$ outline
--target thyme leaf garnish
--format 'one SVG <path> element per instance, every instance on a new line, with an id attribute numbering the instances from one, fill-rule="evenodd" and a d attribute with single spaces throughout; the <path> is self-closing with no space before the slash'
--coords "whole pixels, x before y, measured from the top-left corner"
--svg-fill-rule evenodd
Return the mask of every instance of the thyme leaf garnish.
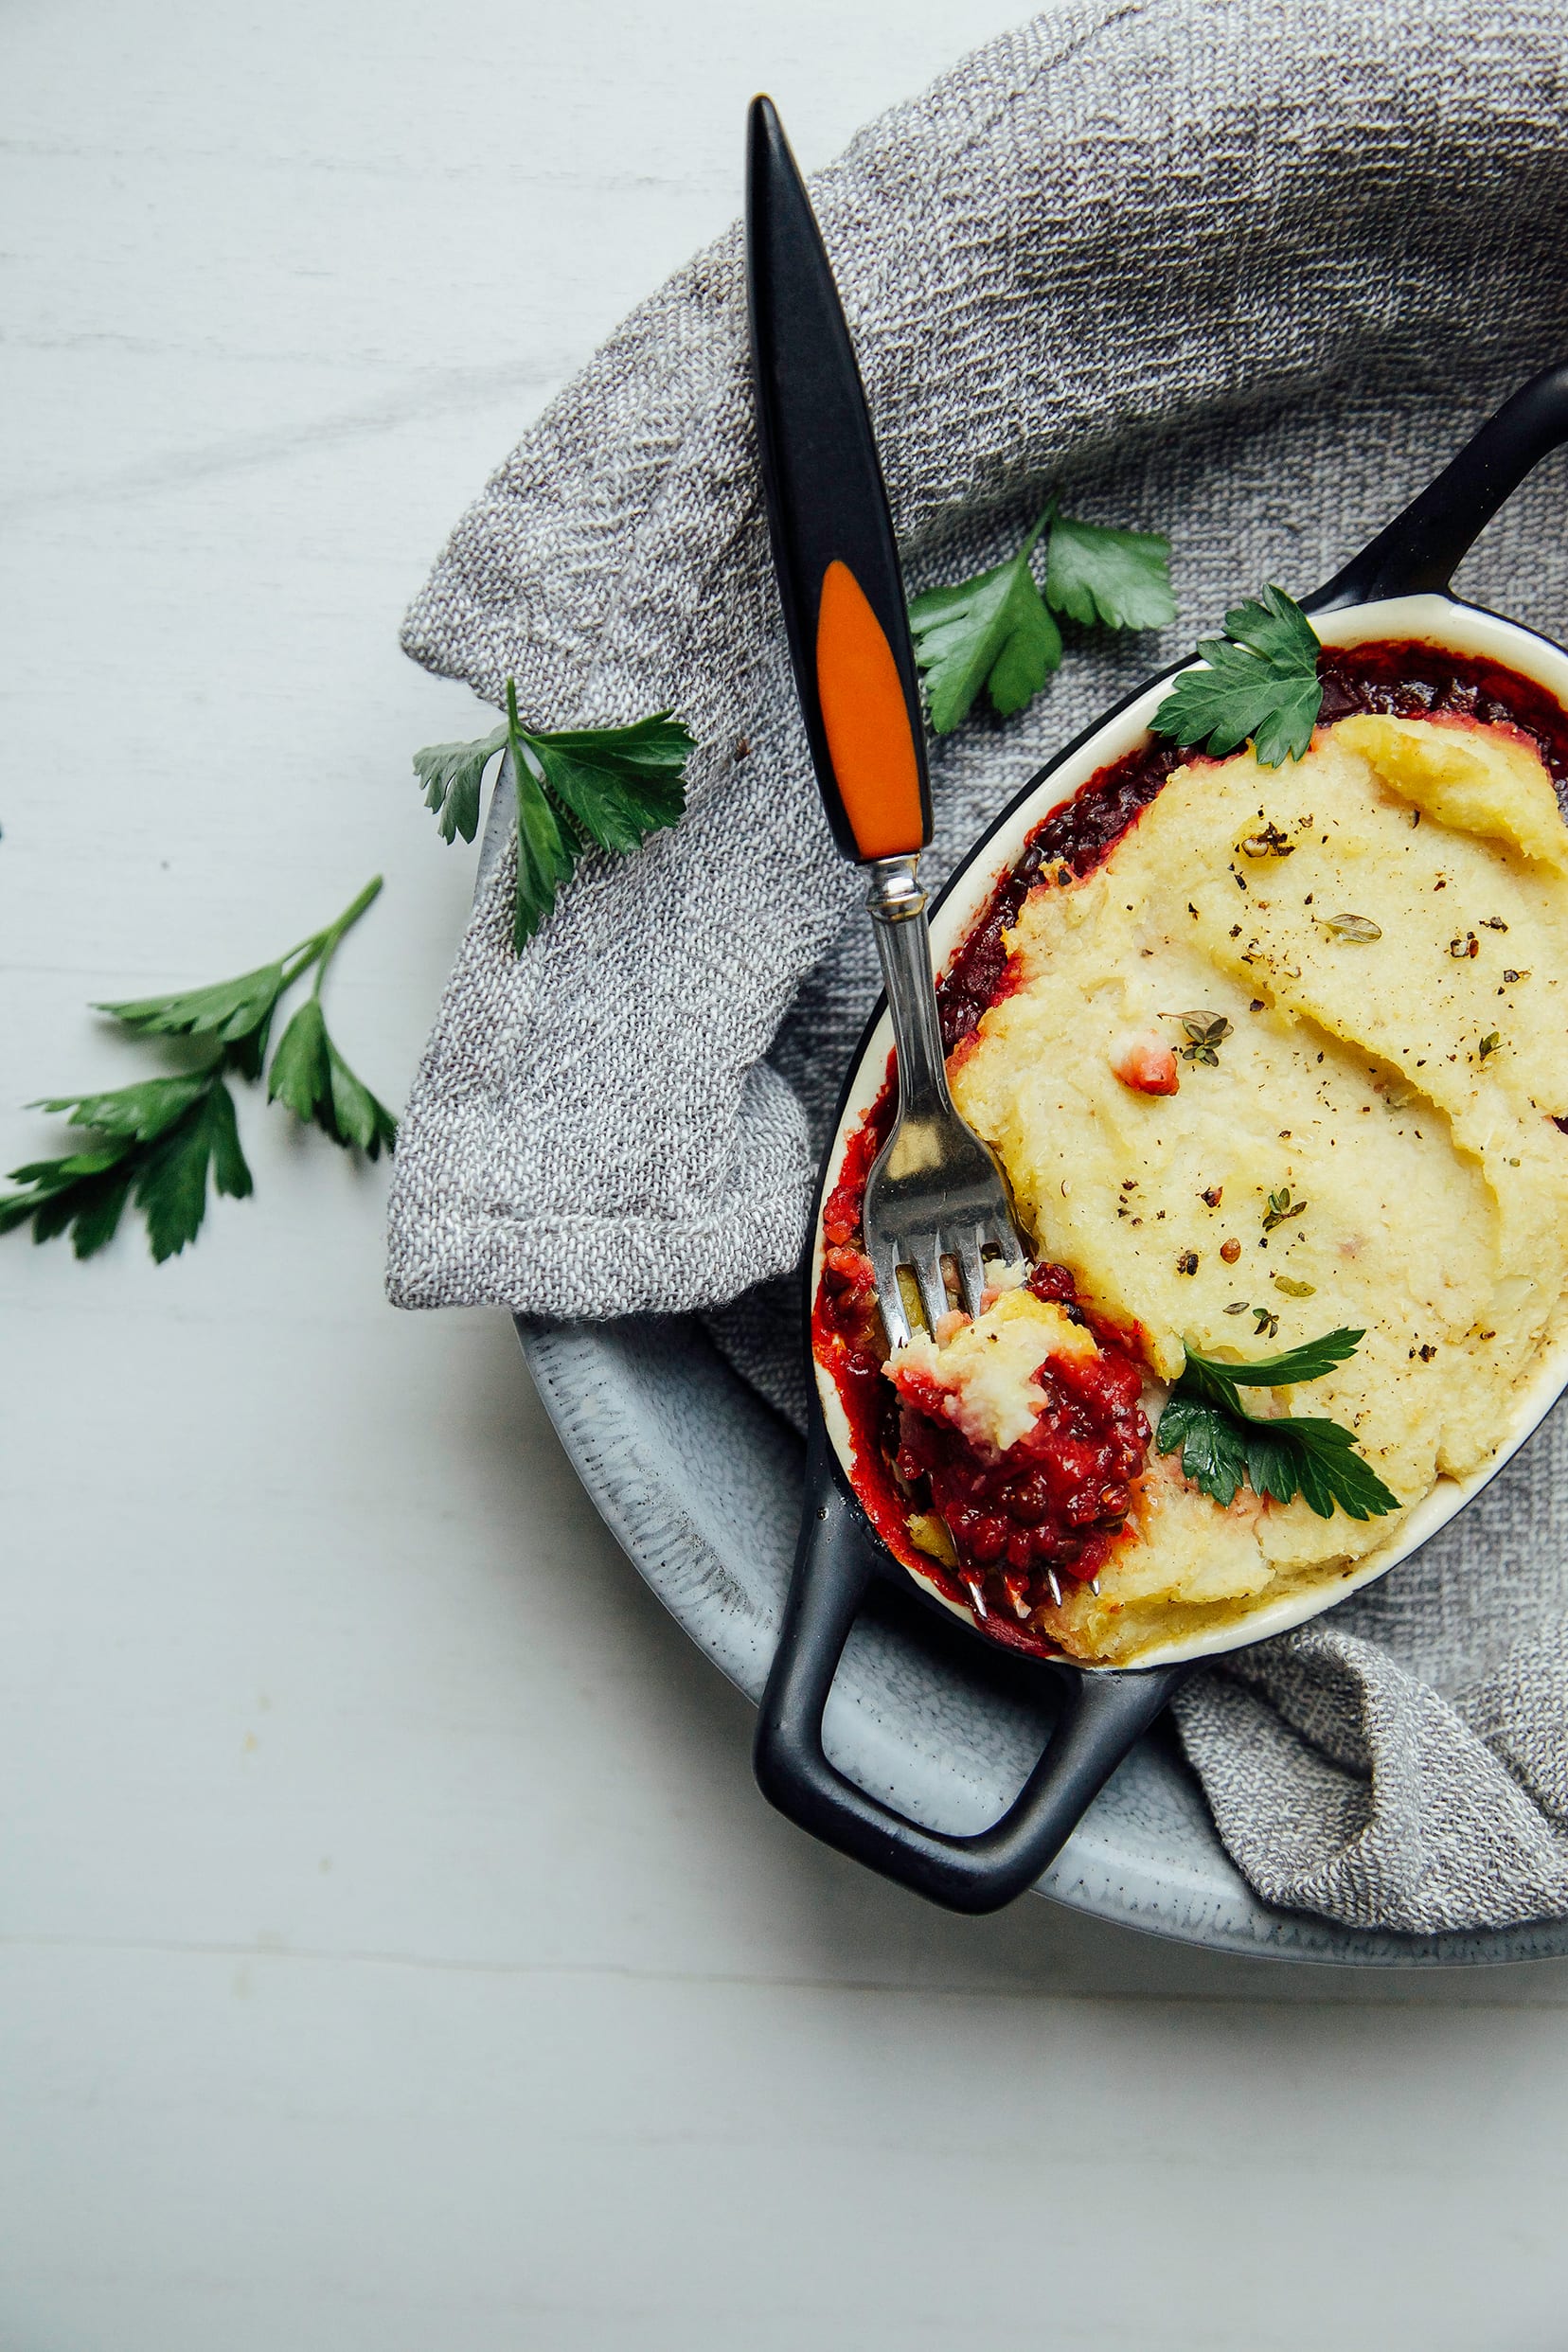
<path id="1" fill-rule="evenodd" d="M 1233 1033 L 1233 1025 L 1227 1017 L 1202 1010 L 1164 1016 L 1178 1020 L 1188 1042 L 1179 1049 L 1179 1058 L 1189 1062 L 1217 1066 L 1219 1057 L 1215 1048 Z"/>
<path id="2" fill-rule="evenodd" d="M 1268 1233 L 1284 1222 L 1300 1216 L 1310 1203 L 1304 1199 L 1292 1201 L 1290 1186 L 1285 1186 L 1268 1195 L 1268 1206 L 1262 1220 L 1263 1230 Z"/>

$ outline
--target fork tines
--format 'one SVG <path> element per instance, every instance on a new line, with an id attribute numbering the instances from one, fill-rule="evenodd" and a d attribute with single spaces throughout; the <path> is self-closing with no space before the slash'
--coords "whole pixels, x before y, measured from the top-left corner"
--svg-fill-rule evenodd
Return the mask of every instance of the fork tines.
<path id="1" fill-rule="evenodd" d="M 909 1345 L 912 1333 L 899 1275 L 900 1265 L 907 1265 L 916 1285 L 926 1327 L 934 1337 L 940 1320 L 950 1310 L 942 1260 L 952 1258 L 964 1310 L 972 1317 L 979 1315 L 987 1279 L 984 1252 L 992 1248 L 1006 1263 L 1019 1263 L 1024 1254 L 1010 1226 L 1004 1234 L 990 1233 L 978 1224 L 911 1237 L 900 1255 L 890 1243 L 870 1248 L 880 1304 L 889 1345 L 893 1350 Z"/>

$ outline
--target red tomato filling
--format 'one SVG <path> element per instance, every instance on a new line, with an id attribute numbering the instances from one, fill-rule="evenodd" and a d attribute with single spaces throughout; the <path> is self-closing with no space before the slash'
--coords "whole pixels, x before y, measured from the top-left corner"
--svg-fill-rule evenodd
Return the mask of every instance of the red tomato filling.
<path id="1" fill-rule="evenodd" d="M 1142 1379 L 1137 1364 L 1118 1347 L 1104 1343 L 1098 1357 L 1052 1360 L 1035 1375 L 1044 1400 L 1030 1431 L 998 1458 L 978 1453 L 943 1412 L 944 1393 L 928 1381 L 906 1378 L 900 1382 L 897 1474 L 916 1495 L 926 1491 L 952 1536 L 967 1581 L 986 1584 L 989 1598 L 1024 1618 L 1049 1599 L 1049 1572 L 1087 1579 L 1101 1566 L 1131 1504 L 1131 1485 L 1143 1465 L 1151 1432 L 1139 1404 Z M 1040 1266 L 1029 1284 L 1038 1296 L 1072 1303 L 1073 1286 L 1065 1268 Z"/>

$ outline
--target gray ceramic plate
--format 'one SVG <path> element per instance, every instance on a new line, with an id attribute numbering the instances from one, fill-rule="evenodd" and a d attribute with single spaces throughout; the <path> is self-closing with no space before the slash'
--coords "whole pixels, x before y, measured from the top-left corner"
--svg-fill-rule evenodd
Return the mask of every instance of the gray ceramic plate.
<path id="1" fill-rule="evenodd" d="M 516 1318 L 525 1356 L 563 1445 L 605 1522 L 661 1601 L 722 1672 L 754 1702 L 759 1698 L 776 1640 L 795 1546 L 805 1448 L 722 1358 L 694 1317 L 557 1326 Z M 1037 1891 L 1090 1915 L 1208 1948 L 1298 1960 L 1413 1967 L 1490 1963 L 1568 1954 L 1568 1920 L 1520 1929 L 1423 1937 L 1359 1932 L 1262 1903 L 1233 1865 L 1167 1724 L 1146 1737 L 1102 1792 Z M 830 1759 L 866 1788 L 934 1828 L 970 1832 L 995 1819 L 1016 1793 L 1042 1747 L 1042 1681 L 890 1587 L 851 1633 L 825 1716 Z M 497 793 L 482 840 L 477 888 L 506 845 L 508 811 Z"/>
<path id="2" fill-rule="evenodd" d="M 732 1370 L 694 1319 L 641 1319 L 608 1325 L 547 1326 L 518 1318 L 525 1354 L 562 1442 L 602 1517 L 661 1601 L 728 1678 L 754 1702 L 759 1697 L 776 1637 L 793 1553 L 804 1447 Z M 1551 1957 L 1568 1952 L 1568 1924 L 1424 1938 L 1366 1933 L 1263 1905 L 1233 1866 L 1167 1729 L 1147 1737 L 1102 1792 L 1039 1890 L 1088 1914 L 1208 1948 L 1298 1960 L 1430 1966 Z M 979 1829 L 1011 1800 L 1042 1746 L 1038 1682 L 890 1588 L 876 1615 L 864 1615 L 851 1635 L 827 1713 L 827 1742 L 832 1761 L 864 1786 L 933 1827 Z"/>

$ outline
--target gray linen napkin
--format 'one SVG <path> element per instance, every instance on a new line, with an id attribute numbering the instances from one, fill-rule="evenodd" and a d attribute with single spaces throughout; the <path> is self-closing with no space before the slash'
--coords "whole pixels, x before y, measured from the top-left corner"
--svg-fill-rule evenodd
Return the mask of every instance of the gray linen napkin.
<path id="1" fill-rule="evenodd" d="M 812 187 L 857 338 L 912 590 L 1005 555 L 1053 486 L 1085 517 L 1168 532 L 1183 619 L 1166 637 L 1075 641 L 1051 689 L 1013 722 L 978 715 L 934 751 L 935 877 L 1054 748 L 1266 579 L 1305 593 L 1365 539 L 1523 376 L 1568 352 L 1567 19 L 1558 0 L 1074 0 L 995 43 L 865 131 Z M 771 585 L 746 382 L 739 242 L 732 231 L 638 310 L 510 455 L 460 525 L 404 625 L 413 656 L 497 701 L 508 673 L 535 724 L 607 723 L 673 701 L 697 735 L 686 819 L 626 861 L 587 863 L 522 959 L 509 954 L 508 856 L 481 893 L 406 1111 L 391 1202 L 389 1294 L 405 1307 L 490 1302 L 563 1317 L 702 1309 L 735 1363 L 785 1410 L 801 1410 L 791 1292 L 815 1156 L 849 1046 L 875 993 L 873 951 L 817 806 Z M 1568 1913 L 1568 1653 L 1562 1638 L 1562 1415 L 1472 1511 L 1375 1594 L 1191 1686 L 1179 1720 L 1230 1849 L 1264 1896 L 1357 1924 L 1428 1931 Z M 1568 631 L 1568 570 L 1550 468 L 1514 500 L 1467 570 L 1466 590 L 1558 636 Z"/>

